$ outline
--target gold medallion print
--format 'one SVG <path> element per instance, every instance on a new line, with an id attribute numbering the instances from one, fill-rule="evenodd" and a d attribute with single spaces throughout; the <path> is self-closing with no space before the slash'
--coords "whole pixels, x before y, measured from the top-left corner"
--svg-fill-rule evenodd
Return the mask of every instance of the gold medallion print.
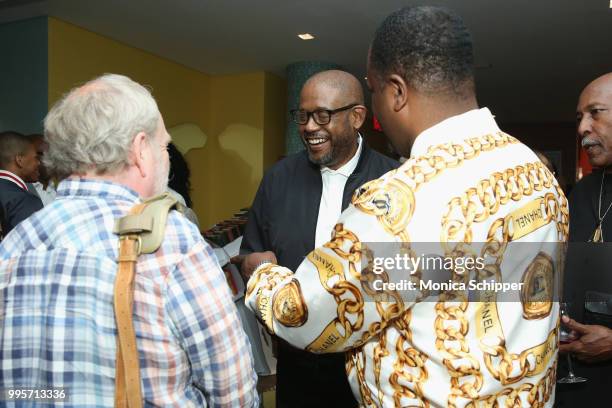
<path id="1" fill-rule="evenodd" d="M 415 200 L 413 191 L 407 184 L 396 178 L 388 180 L 378 179 L 364 185 L 358 192 L 353 199 L 353 204 L 358 208 L 368 214 L 375 215 L 386 231 L 393 235 L 402 237 L 411 218 L 415 208 Z M 409 240 L 405 237 L 405 241 Z"/>
<path id="2" fill-rule="evenodd" d="M 307 321 L 308 313 L 306 305 L 304 301 L 299 282 L 294 278 L 290 283 L 284 286 L 275 294 L 273 304 L 273 314 L 277 321 L 284 326 L 289 327 L 300 327 Z"/>
<path id="3" fill-rule="evenodd" d="M 550 314 L 552 306 L 554 285 L 553 281 L 554 267 L 552 259 L 544 253 L 540 252 L 535 258 L 525 271 L 522 278 L 523 285 L 521 291 L 521 301 L 523 309 L 523 315 L 525 319 L 531 320 L 544 318 Z"/>

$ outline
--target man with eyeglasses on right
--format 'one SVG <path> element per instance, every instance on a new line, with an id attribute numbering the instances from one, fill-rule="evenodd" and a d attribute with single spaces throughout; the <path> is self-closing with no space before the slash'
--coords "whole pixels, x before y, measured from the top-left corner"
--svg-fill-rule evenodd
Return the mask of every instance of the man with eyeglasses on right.
<path id="1" fill-rule="evenodd" d="M 241 248 L 241 254 L 246 255 L 242 265 L 243 274 L 249 276 L 261 262 L 270 261 L 294 270 L 313 249 L 330 240 L 333 228 L 341 213 L 348 205 L 355 189 L 397 167 L 399 163 L 369 148 L 358 131 L 366 118 L 362 85 L 352 74 L 337 70 L 331 70 L 314 74 L 301 89 L 299 109 L 291 111 L 292 118 L 299 126 L 299 131 L 306 150 L 283 159 L 267 171 L 261 183 L 251 208 Z M 349 408 L 357 406 L 347 380 L 344 354 L 315 355 L 295 348 L 279 339 L 278 353 L 276 399 L 277 407 L 307 408 L 344 407 Z"/>

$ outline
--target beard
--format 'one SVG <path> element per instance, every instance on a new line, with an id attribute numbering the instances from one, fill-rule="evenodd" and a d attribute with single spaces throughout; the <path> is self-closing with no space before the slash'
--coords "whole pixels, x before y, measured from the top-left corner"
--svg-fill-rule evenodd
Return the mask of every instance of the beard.
<path id="1" fill-rule="evenodd" d="M 334 160 L 334 156 L 333 151 L 334 149 L 333 145 L 332 145 L 329 151 L 318 158 L 314 156 L 312 152 L 307 148 L 308 155 L 309 161 L 313 163 L 314 164 L 321 166 L 327 166 L 331 164 Z"/>
<path id="2" fill-rule="evenodd" d="M 169 172 L 168 166 L 164 166 L 156 172 L 156 180 L 155 184 L 154 195 L 159 195 L 167 191 L 168 188 Z"/>
<path id="3" fill-rule="evenodd" d="M 319 132 L 305 133 L 301 136 L 301 140 L 308 154 L 308 158 L 310 162 L 316 165 L 322 166 L 326 166 L 332 162 L 334 158 L 334 147 L 333 140 L 330 135 L 324 132 L 318 131 Z M 311 138 L 320 138 L 328 139 L 327 140 L 330 146 L 327 152 L 317 154 L 312 151 L 310 146 L 307 140 Z"/>
<path id="4" fill-rule="evenodd" d="M 320 132 L 305 133 L 301 138 L 304 145 L 307 151 L 309 161 L 316 165 L 328 167 L 333 166 L 340 161 L 344 161 L 348 160 L 357 140 L 357 136 L 351 132 L 339 133 L 333 136 L 328 133 L 319 131 Z M 307 141 L 310 138 L 326 138 L 330 146 L 327 151 L 320 153 L 313 153 Z"/>
<path id="5" fill-rule="evenodd" d="M 161 152 L 156 155 L 156 161 L 161 165 L 155 169 L 154 185 L 153 196 L 156 196 L 162 194 L 167 191 L 168 187 L 169 175 L 169 160 L 163 160 Z"/>

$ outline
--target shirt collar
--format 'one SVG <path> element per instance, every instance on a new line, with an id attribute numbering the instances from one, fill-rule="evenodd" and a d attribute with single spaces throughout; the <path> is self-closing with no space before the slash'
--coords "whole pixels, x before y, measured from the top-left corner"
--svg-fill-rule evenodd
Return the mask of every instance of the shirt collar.
<path id="1" fill-rule="evenodd" d="M 17 175 L 7 170 L 1 169 L 0 170 L 0 178 L 10 181 L 17 185 L 22 189 L 28 192 L 28 188 L 25 182 Z"/>
<path id="2" fill-rule="evenodd" d="M 348 178 L 355 170 L 358 164 L 359 160 L 362 150 L 362 137 L 358 132 L 358 147 L 355 153 L 351 159 L 346 163 L 342 166 L 336 170 L 323 166 L 321 168 L 321 173 L 335 173 L 340 174 Z"/>
<path id="3" fill-rule="evenodd" d="M 66 179 L 60 182 L 57 188 L 57 198 L 82 197 L 101 198 L 109 200 L 136 202 L 140 201 L 139 195 L 135 191 L 124 185 L 105 180 L 98 180 L 79 178 L 74 177 Z"/>
<path id="4" fill-rule="evenodd" d="M 411 157 L 415 157 L 425 155 L 429 147 L 454 141 L 461 141 L 468 138 L 481 136 L 492 133 L 501 132 L 488 108 L 474 109 L 459 115 L 453 116 L 427 129 L 418 135 L 411 149 Z"/>

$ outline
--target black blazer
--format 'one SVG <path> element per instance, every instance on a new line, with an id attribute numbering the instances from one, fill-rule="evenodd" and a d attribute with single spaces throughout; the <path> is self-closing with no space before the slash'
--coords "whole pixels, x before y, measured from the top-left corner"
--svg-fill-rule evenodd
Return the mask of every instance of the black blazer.
<path id="1" fill-rule="evenodd" d="M 260 185 L 250 211 L 241 246 L 241 254 L 245 254 L 270 250 L 274 252 L 280 265 L 295 271 L 306 255 L 314 249 L 316 227 L 322 190 L 322 179 L 319 166 L 309 162 L 306 150 L 284 158 L 267 171 Z M 343 192 L 342 210 L 346 209 L 355 190 L 366 182 L 378 178 L 389 171 L 400 166 L 398 162 L 371 149 L 362 140 L 362 152 L 355 170 L 348 179 Z"/>
<path id="2" fill-rule="evenodd" d="M 39 197 L 29 192 L 22 189 L 14 183 L 8 180 L 0 179 L 0 202 L 1 212 L 3 215 L 2 220 L 2 230 L 5 235 L 9 233 L 15 226 L 35 212 L 43 208 L 43 204 Z"/>

